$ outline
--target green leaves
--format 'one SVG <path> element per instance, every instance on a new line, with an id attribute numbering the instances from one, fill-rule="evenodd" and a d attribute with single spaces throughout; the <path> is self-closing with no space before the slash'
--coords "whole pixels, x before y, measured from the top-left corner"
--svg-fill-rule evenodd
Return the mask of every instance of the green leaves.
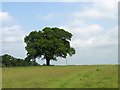
<path id="1" fill-rule="evenodd" d="M 56 60 L 56 56 L 57 57 L 67 58 L 65 57 L 69 54 L 71 56 L 76 53 L 75 52 L 74 48 L 70 47 L 70 43 L 69 41 L 71 40 L 72 34 L 68 32 L 63 29 L 60 29 L 56 27 L 54 28 L 46 27 L 41 31 L 33 31 L 27 36 L 26 36 L 24 40 L 26 44 L 27 44 L 26 49 L 28 53 L 27 53 L 30 57 L 31 55 L 31 59 L 39 57 L 40 57 L 44 56 L 42 57 L 47 60 L 47 59 L 50 60 Z"/>
<path id="2" fill-rule="evenodd" d="M 1 56 L 0 57 L 2 58 L 2 62 L 0 63 L 2 63 L 2 67 L 9 67 L 22 66 L 36 66 L 40 64 L 36 64 L 38 63 L 32 61 L 28 61 L 29 58 L 25 58 L 25 60 L 18 58 L 16 58 L 10 55 L 6 54 Z"/>

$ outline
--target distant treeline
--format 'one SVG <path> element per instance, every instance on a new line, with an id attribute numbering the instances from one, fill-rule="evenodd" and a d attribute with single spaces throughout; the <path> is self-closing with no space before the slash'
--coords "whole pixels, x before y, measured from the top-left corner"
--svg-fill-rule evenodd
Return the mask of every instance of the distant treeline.
<path id="1" fill-rule="evenodd" d="M 2 67 L 9 67 L 22 66 L 38 66 L 39 64 L 34 61 L 30 61 L 18 58 L 16 58 L 10 55 L 6 54 L 1 56 L 0 57 L 0 63 L 2 63 Z"/>

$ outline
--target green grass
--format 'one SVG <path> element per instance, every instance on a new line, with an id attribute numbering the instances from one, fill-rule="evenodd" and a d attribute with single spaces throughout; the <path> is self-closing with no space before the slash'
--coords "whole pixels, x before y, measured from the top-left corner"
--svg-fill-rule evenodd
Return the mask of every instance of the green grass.
<path id="1" fill-rule="evenodd" d="M 91 65 L 87 66 L 43 66 L 25 67 L 19 67 L 4 69 L 2 71 L 2 87 L 5 88 L 117 88 L 118 86 L 118 66 L 116 65 Z"/>

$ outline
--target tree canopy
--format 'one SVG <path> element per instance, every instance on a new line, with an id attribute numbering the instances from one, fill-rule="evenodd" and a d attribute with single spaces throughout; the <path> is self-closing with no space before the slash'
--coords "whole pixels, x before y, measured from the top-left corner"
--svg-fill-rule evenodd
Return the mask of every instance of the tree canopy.
<path id="1" fill-rule="evenodd" d="M 22 66 L 38 66 L 39 64 L 35 62 L 31 61 L 27 61 L 19 58 L 16 58 L 10 55 L 6 54 L 1 56 L 0 57 L 0 62 L 2 65 L 2 67 L 9 67 Z"/>
<path id="2" fill-rule="evenodd" d="M 29 33 L 29 35 L 24 38 L 25 44 L 26 42 L 26 47 L 25 47 L 27 51 L 27 57 L 28 55 L 27 59 L 30 60 L 30 59 L 35 60 L 37 58 L 47 59 L 46 60 L 46 65 L 50 65 L 50 60 L 58 60 L 55 58 L 59 57 L 66 58 L 67 55 L 72 56 L 74 53 L 75 55 L 75 50 L 74 48 L 70 46 L 70 42 L 71 40 L 72 34 L 67 31 L 63 30 L 65 29 L 60 29 L 56 27 L 52 28 L 48 27 L 46 27 L 41 31 L 42 30 L 37 31 L 33 31 Z"/>

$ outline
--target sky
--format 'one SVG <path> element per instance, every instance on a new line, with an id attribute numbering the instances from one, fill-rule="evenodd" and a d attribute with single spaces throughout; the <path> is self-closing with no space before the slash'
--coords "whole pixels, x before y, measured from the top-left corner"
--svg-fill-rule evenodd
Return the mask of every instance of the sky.
<path id="1" fill-rule="evenodd" d="M 73 35 L 71 42 L 71 46 L 75 48 L 76 52 L 75 56 L 69 57 L 68 55 L 67 59 L 66 59 L 58 58 L 58 61 L 51 61 L 51 64 L 58 65 L 65 65 L 67 60 L 67 64 L 72 65 L 78 65 L 99 64 L 117 64 L 118 62 L 118 1 L 116 0 L 87 0 L 83 2 L 80 0 L 68 0 L 64 1 L 60 0 L 58 2 L 54 2 L 54 0 L 49 0 L 51 1 L 46 0 L 46 2 L 39 1 L 33 2 L 27 1 L 29 2 L 16 2 L 13 0 L 8 0 L 9 2 L 3 0 L 2 5 L 0 12 L 0 25 L 1 23 L 0 30 L 0 55 L 7 54 L 9 54 L 15 57 L 20 58 L 25 58 L 27 53 L 25 49 L 26 44 L 24 42 L 24 37 L 30 33 L 31 31 L 38 30 L 36 31 L 41 30 L 45 27 L 58 27 L 66 30 L 67 31 L 71 32 Z M 44 64 L 46 62 L 37 58 L 37 62 L 40 64 Z"/>

